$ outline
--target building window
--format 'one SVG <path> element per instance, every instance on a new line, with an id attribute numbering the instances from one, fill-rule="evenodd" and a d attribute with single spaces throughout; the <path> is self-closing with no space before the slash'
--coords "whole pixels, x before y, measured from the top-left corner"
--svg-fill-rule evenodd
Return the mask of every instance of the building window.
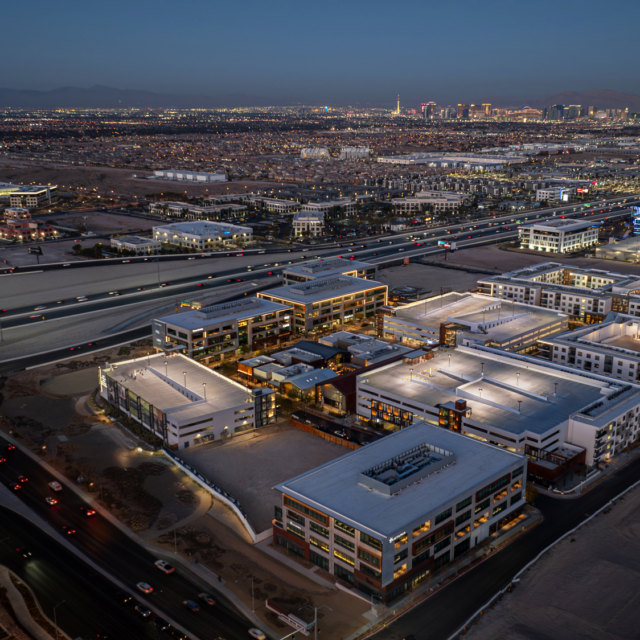
<path id="1" fill-rule="evenodd" d="M 457 517 L 455 521 L 456 526 L 457 526 L 471 518 L 471 510 L 469 510 Z"/>
<path id="2" fill-rule="evenodd" d="M 506 499 L 505 501 L 494 508 L 493 511 L 492 517 L 494 517 L 507 508 L 508 501 L 507 503 Z"/>
<path id="3" fill-rule="evenodd" d="M 488 485 L 476 493 L 476 501 L 482 500 L 487 496 L 495 492 L 506 485 L 510 483 L 510 474 L 508 474 Z M 522 472 L 522 469 L 519 471 Z"/>
<path id="4" fill-rule="evenodd" d="M 380 551 L 382 551 L 382 542 L 377 539 L 370 536 L 366 534 L 361 532 L 360 535 L 360 540 L 367 545 Z M 406 542 L 406 536 L 405 539 Z"/>
<path id="5" fill-rule="evenodd" d="M 314 510 L 309 508 L 304 505 L 286 496 L 285 495 L 284 500 L 285 505 L 291 507 L 320 522 L 324 524 L 328 524 L 328 517 Z"/>
<path id="6" fill-rule="evenodd" d="M 433 566 L 433 570 L 435 571 L 446 564 L 450 563 L 450 551 L 448 551 L 435 559 Z"/>
<path id="7" fill-rule="evenodd" d="M 451 539 L 452 538 L 448 537 L 438 542 L 434 547 L 434 554 L 438 553 L 441 550 L 450 545 Z"/>
<path id="8" fill-rule="evenodd" d="M 326 552 L 326 553 L 330 553 L 330 549 L 328 544 L 325 542 L 314 537 L 315 536 L 310 536 L 309 540 L 311 545 L 312 545 Z"/>
<path id="9" fill-rule="evenodd" d="M 456 511 L 459 511 L 472 503 L 472 496 L 469 496 L 469 497 L 463 500 L 456 505 Z"/>
<path id="10" fill-rule="evenodd" d="M 522 496 L 522 492 L 520 491 L 512 496 L 510 503 L 512 505 L 516 503 L 521 500 Z"/>
<path id="11" fill-rule="evenodd" d="M 490 499 L 487 499 L 482 502 L 477 504 L 475 508 L 475 512 L 476 514 L 490 506 Z"/>
<path id="12" fill-rule="evenodd" d="M 289 510 L 287 510 L 287 516 L 292 520 L 302 526 L 305 526 L 305 518 L 296 513 Z"/>
<path id="13" fill-rule="evenodd" d="M 334 526 L 338 529 L 350 536 L 355 538 L 355 531 L 354 527 L 352 527 L 338 520 L 334 520 Z"/>
<path id="14" fill-rule="evenodd" d="M 463 541 L 457 545 L 454 546 L 454 558 L 456 558 L 465 552 L 470 548 L 470 540 L 468 537 L 467 539 Z"/>
<path id="15" fill-rule="evenodd" d="M 523 470 L 523 467 L 519 467 L 512 472 L 512 478 L 514 479 L 522 474 Z"/>
<path id="16" fill-rule="evenodd" d="M 293 523 L 289 522 L 288 524 L 287 522 L 287 531 L 288 531 L 294 535 L 304 540 L 306 539 L 306 535 L 305 531 L 298 526 Z"/>
<path id="17" fill-rule="evenodd" d="M 339 550 L 334 550 L 334 556 L 339 559 L 346 563 L 352 565 L 350 566 L 355 566 L 355 562 L 354 558 L 346 554 Z"/>
<path id="18" fill-rule="evenodd" d="M 437 515 L 435 519 L 435 523 L 436 525 L 450 517 L 452 514 L 452 508 L 450 508 Z"/>
<path id="19" fill-rule="evenodd" d="M 414 538 L 419 536 L 423 533 L 428 531 L 431 527 L 431 524 L 429 520 L 418 527 L 416 527 L 413 531 L 413 536 Z"/>
<path id="20" fill-rule="evenodd" d="M 338 578 L 353 585 L 354 579 L 354 574 L 343 567 L 339 566 L 341 565 L 334 564 L 334 575 Z"/>
<path id="21" fill-rule="evenodd" d="M 360 571 L 366 575 L 376 580 L 381 581 L 381 572 L 377 571 L 374 569 L 363 563 L 360 563 Z"/>
<path id="22" fill-rule="evenodd" d="M 355 544 L 351 541 L 344 538 L 334 533 L 334 543 L 339 545 L 353 552 L 355 549 Z"/>
<path id="23" fill-rule="evenodd" d="M 321 526 L 314 522 L 310 522 L 310 530 L 320 535 L 325 538 L 329 539 L 329 530 Z"/>
<path id="24" fill-rule="evenodd" d="M 310 550 L 309 555 L 309 560 L 314 564 L 318 566 L 327 572 L 329 569 L 329 559 L 326 558 L 318 554 L 312 550 Z"/>
<path id="25" fill-rule="evenodd" d="M 394 564 L 396 564 L 401 561 L 408 557 L 408 549 L 406 548 L 394 555 Z"/>
<path id="26" fill-rule="evenodd" d="M 362 560 L 364 560 L 369 563 L 378 568 L 380 568 L 380 558 L 374 555 L 369 553 L 365 550 L 361 548 L 358 548 L 358 557 Z"/>
<path id="27" fill-rule="evenodd" d="M 423 562 L 430 557 L 430 549 L 428 549 L 413 558 L 412 563 L 412 567 L 414 568 Z"/>

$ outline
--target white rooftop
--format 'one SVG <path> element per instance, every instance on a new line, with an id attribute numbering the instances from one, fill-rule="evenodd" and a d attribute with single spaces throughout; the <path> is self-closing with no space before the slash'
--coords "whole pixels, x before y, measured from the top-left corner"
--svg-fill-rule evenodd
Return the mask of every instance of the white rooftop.
<path id="1" fill-rule="evenodd" d="M 227 235 L 251 234 L 253 230 L 249 227 L 220 222 L 200 221 L 191 221 L 187 222 L 181 222 L 154 227 L 154 232 L 166 232 L 170 234 L 204 237 L 219 237 Z"/>
<path id="2" fill-rule="evenodd" d="M 386 285 L 376 281 L 341 275 L 343 276 L 320 278 L 307 282 L 275 288 L 268 291 L 268 296 L 276 298 L 303 304 L 308 304 L 320 301 L 357 293 L 380 287 L 386 288 Z"/>
<path id="3" fill-rule="evenodd" d="M 333 275 L 339 275 L 348 272 L 367 269 L 376 266 L 372 264 L 356 260 L 351 260 L 340 258 L 332 258 L 334 259 L 321 260 L 303 264 L 294 265 L 285 269 L 284 274 L 295 274 L 304 276 L 308 278 L 327 277 Z"/>
<path id="4" fill-rule="evenodd" d="M 479 485 L 489 481 L 518 461 L 520 456 L 445 429 L 419 422 L 339 458 L 277 485 L 277 489 L 357 528 L 388 538 L 400 531 L 406 531 L 419 519 Z M 421 477 L 414 482 L 390 495 L 363 485 L 361 475 L 366 471 L 425 443 L 455 455 L 455 464 L 449 464 L 435 473 Z"/>

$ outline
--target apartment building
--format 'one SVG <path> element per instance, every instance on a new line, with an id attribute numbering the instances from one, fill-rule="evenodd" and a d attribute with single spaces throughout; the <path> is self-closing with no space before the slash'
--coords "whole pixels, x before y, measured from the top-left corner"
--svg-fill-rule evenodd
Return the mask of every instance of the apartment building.
<path id="1" fill-rule="evenodd" d="M 282 214 L 292 214 L 300 210 L 301 206 L 299 202 L 295 201 L 264 197 L 251 197 L 248 201 L 249 203 L 259 207 L 267 211 Z"/>
<path id="2" fill-rule="evenodd" d="M 301 211 L 304 211 L 320 213 L 327 215 L 334 209 L 339 210 L 341 214 L 348 216 L 353 215 L 357 210 L 357 201 L 353 200 L 350 198 L 338 198 L 338 199 L 320 202 L 310 202 L 302 205 Z"/>
<path id="3" fill-rule="evenodd" d="M 376 315 L 376 310 L 387 304 L 387 286 L 377 281 L 339 275 L 281 287 L 258 293 L 258 297 L 293 308 L 294 321 L 293 332 L 305 334 Z"/>
<path id="4" fill-rule="evenodd" d="M 382 318 L 382 337 L 415 346 L 446 344 L 450 346 L 475 344 L 518 352 L 525 352 L 535 349 L 539 340 L 566 331 L 568 327 L 568 314 L 476 294 L 453 292 L 386 310 Z"/>
<path id="5" fill-rule="evenodd" d="M 421 421 L 413 425 L 276 486 L 282 495 L 282 505 L 275 508 L 273 542 L 294 554 L 318 566 L 368 595 L 389 601 L 418 586 L 441 568 L 520 518 L 525 501 L 523 481 L 527 474 L 526 458 Z"/>
<path id="6" fill-rule="evenodd" d="M 292 307 L 263 299 L 251 297 L 236 301 L 205 307 L 155 319 L 153 323 L 153 336 L 154 346 L 157 350 L 167 352 L 178 352 L 207 364 L 211 361 L 223 357 L 225 353 L 233 353 L 239 348 L 245 346 L 252 350 L 277 344 L 289 338 L 291 330 Z"/>
<path id="7" fill-rule="evenodd" d="M 604 463 L 638 437 L 640 404 L 640 386 L 630 382 L 622 382 L 605 375 L 583 371 L 537 359 L 488 348 L 459 346 L 453 349 L 436 347 L 416 360 L 408 353 L 401 363 L 392 364 L 358 376 L 358 396 L 357 411 L 361 420 L 378 424 L 390 430 L 402 429 L 420 420 L 465 434 L 473 438 L 537 459 L 543 459 L 551 454 L 566 459 L 560 467 L 565 470 L 578 463 L 593 466 Z M 625 416 L 625 430 L 608 427 Z M 536 475 L 550 479 L 551 467 L 545 472 L 539 469 Z M 606 425 L 607 433 L 603 440 L 601 432 Z"/>
<path id="8" fill-rule="evenodd" d="M 477 280 L 481 293 L 490 296 L 564 312 L 572 319 L 578 319 L 587 323 L 601 322 L 610 311 L 626 313 L 640 310 L 640 281 L 637 276 L 594 269 L 584 269 L 558 263 L 548 262 Z"/>
<path id="9" fill-rule="evenodd" d="M 155 354 L 147 357 L 108 365 L 99 371 L 100 393 L 104 399 L 157 436 L 171 449 L 182 449 L 233 434 L 274 423 L 276 418 L 275 393 L 267 389 L 251 390 L 180 354 Z"/>
<path id="10" fill-rule="evenodd" d="M 377 277 L 377 265 L 356 260 L 349 260 L 341 258 L 331 258 L 324 260 L 320 260 L 303 264 L 295 265 L 289 267 L 283 271 L 283 284 L 287 285 L 340 275 L 355 277 L 363 279 L 375 280 Z"/>
<path id="11" fill-rule="evenodd" d="M 592 246 L 597 245 L 599 229 L 598 225 L 585 220 L 556 219 L 556 220 L 540 222 L 529 225 L 524 225 L 519 228 L 519 238 L 522 247 L 535 250 L 556 253 L 569 253 Z"/>
<path id="12" fill-rule="evenodd" d="M 545 339 L 540 341 L 541 356 L 557 364 L 566 365 L 587 371 L 603 374 L 623 381 L 640 382 L 640 320 L 633 314 L 612 314 L 603 322 Z M 640 309 L 636 314 L 640 315 Z"/>

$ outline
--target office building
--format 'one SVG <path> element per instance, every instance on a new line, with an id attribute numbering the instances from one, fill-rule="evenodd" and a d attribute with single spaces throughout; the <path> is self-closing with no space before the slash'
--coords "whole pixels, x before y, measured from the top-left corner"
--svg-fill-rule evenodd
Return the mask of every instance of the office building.
<path id="1" fill-rule="evenodd" d="M 521 516 L 524 503 L 524 479 L 527 473 L 527 459 L 523 457 L 420 421 L 411 427 L 395 433 L 276 486 L 282 495 L 282 506 L 276 508 L 273 530 L 274 542 L 366 593 L 390 601 L 420 584 L 438 570 Z"/>
<path id="2" fill-rule="evenodd" d="M 110 364 L 100 370 L 100 394 L 104 399 L 157 436 L 171 449 L 181 449 L 274 423 L 276 418 L 275 393 L 267 389 L 251 390 L 180 354 L 155 354 L 148 357 Z"/>
<path id="3" fill-rule="evenodd" d="M 33 209 L 52 202 L 57 197 L 57 186 L 53 185 L 45 186 L 27 186 L 21 187 L 16 191 L 12 191 L 9 195 L 10 208 L 20 208 Z"/>
<path id="4" fill-rule="evenodd" d="M 546 188 L 536 189 L 536 201 L 541 202 L 555 203 L 564 202 L 569 202 L 576 192 L 575 188 L 558 186 L 552 186 Z"/>
<path id="5" fill-rule="evenodd" d="M 248 200 L 249 204 L 252 204 L 264 210 L 271 212 L 282 214 L 292 214 L 301 209 L 301 204 L 295 201 L 274 198 L 262 197 L 253 197 Z"/>
<path id="6" fill-rule="evenodd" d="M 295 265 L 289 267 L 283 271 L 283 284 L 285 285 L 308 281 L 340 275 L 355 277 L 363 279 L 376 280 L 377 276 L 377 265 L 359 261 L 340 258 L 328 258 L 330 259 L 316 261 L 303 264 Z"/>
<path id="7" fill-rule="evenodd" d="M 242 347 L 252 350 L 277 344 L 290 337 L 292 311 L 290 307 L 263 299 L 251 297 L 236 301 L 223 303 L 155 319 L 152 326 L 154 347 L 158 350 L 169 352 L 179 352 L 206 364 Z"/>
<path id="8" fill-rule="evenodd" d="M 159 252 L 161 248 L 161 242 L 153 239 L 137 236 L 123 236 L 111 238 L 111 247 L 120 251 L 129 251 L 134 252 L 137 254 L 154 254 Z"/>
<path id="9" fill-rule="evenodd" d="M 516 356 L 493 349 L 460 346 L 455 349 L 436 347 L 418 362 L 408 354 L 401 363 L 392 364 L 358 376 L 358 414 L 361 420 L 377 424 L 389 430 L 402 429 L 420 420 L 465 434 L 474 438 L 541 461 L 553 454 L 565 458 L 562 468 L 568 471 L 574 464 L 585 464 L 591 467 L 606 462 L 639 438 L 640 386 L 629 382 L 624 383 L 605 375 L 583 371 L 527 356 Z M 544 477 L 544 472 L 535 474 Z"/>
<path id="10" fill-rule="evenodd" d="M 251 227 L 235 225 L 221 222 L 214 222 L 194 221 L 169 224 L 153 228 L 154 239 L 164 244 L 175 245 L 202 251 L 224 248 L 229 245 L 242 245 L 252 240 L 253 231 Z"/>
<path id="11" fill-rule="evenodd" d="M 324 214 L 321 212 L 315 212 L 303 210 L 295 213 L 294 216 L 292 226 L 294 234 L 297 237 L 305 236 L 316 237 L 323 235 L 325 226 L 324 221 Z"/>
<path id="12" fill-rule="evenodd" d="M 4 212 L 4 216 L 5 220 L 15 220 L 19 219 L 24 220 L 31 220 L 31 214 L 29 209 L 25 208 L 5 208 Z"/>
<path id="13" fill-rule="evenodd" d="M 569 253 L 593 246 L 598 244 L 599 226 L 587 220 L 561 219 L 555 219 L 549 221 L 537 222 L 530 225 L 523 225 L 519 227 L 519 239 L 522 247 L 535 250 L 556 253 Z"/>
<path id="14" fill-rule="evenodd" d="M 338 198 L 338 199 L 319 202 L 310 202 L 303 205 L 302 206 L 300 211 L 320 213 L 327 215 L 333 212 L 347 216 L 353 215 L 357 210 L 357 201 L 353 200 L 350 198 Z"/>
<path id="15" fill-rule="evenodd" d="M 475 344 L 517 352 L 527 352 L 536 349 L 538 340 L 566 331 L 568 327 L 568 316 L 564 313 L 477 294 L 452 292 L 399 307 L 391 307 L 383 316 L 382 334 L 384 338 L 415 346 L 446 344 L 450 346 Z"/>
<path id="16" fill-rule="evenodd" d="M 306 334 L 327 329 L 339 325 L 374 316 L 377 309 L 387 304 L 387 286 L 379 282 L 342 275 L 320 278 L 307 282 L 285 286 L 258 293 L 258 297 L 294 308 L 294 333 Z"/>

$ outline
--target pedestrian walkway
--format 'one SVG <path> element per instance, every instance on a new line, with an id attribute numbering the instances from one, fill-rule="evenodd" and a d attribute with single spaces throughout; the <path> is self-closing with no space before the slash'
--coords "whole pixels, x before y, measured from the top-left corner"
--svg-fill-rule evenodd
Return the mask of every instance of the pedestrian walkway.
<path id="1" fill-rule="evenodd" d="M 22 595 L 16 587 L 11 579 L 9 570 L 5 566 L 0 566 L 0 586 L 6 589 L 7 596 L 16 617 L 20 623 L 32 636 L 38 640 L 52 640 L 52 637 L 34 620 Z M 59 629 L 59 638 L 70 638 Z M 42 610 L 39 612 L 45 617 Z"/>

